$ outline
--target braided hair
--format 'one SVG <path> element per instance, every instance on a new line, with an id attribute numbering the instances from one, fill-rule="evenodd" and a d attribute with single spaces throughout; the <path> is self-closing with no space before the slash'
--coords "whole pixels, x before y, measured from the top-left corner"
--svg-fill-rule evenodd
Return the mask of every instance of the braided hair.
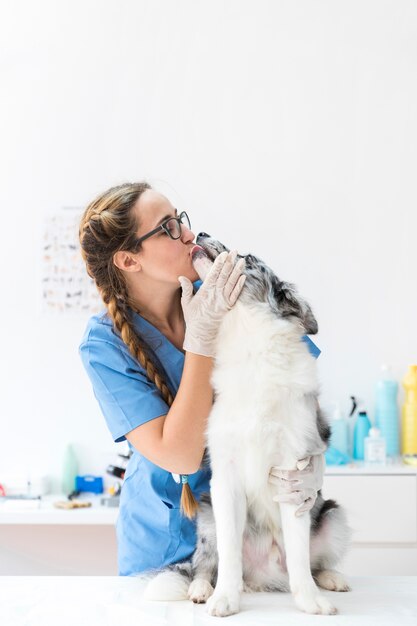
<path id="1" fill-rule="evenodd" d="M 115 327 L 132 355 L 144 369 L 149 380 L 154 383 L 168 406 L 172 405 L 174 398 L 168 388 L 164 379 L 164 374 L 160 371 L 152 357 L 152 351 L 137 333 L 133 325 L 132 312 L 135 307 L 130 297 L 123 272 L 113 262 L 114 254 L 120 250 L 141 250 L 136 244 L 137 219 L 133 208 L 141 194 L 146 190 L 152 188 L 146 181 L 135 183 L 125 183 L 111 188 L 101 194 L 87 206 L 79 224 L 79 238 L 82 257 L 86 265 L 87 273 L 94 281 L 102 300 Z M 194 517 L 198 508 L 198 504 L 187 481 L 187 476 L 182 477 L 181 510 L 190 519 Z"/>

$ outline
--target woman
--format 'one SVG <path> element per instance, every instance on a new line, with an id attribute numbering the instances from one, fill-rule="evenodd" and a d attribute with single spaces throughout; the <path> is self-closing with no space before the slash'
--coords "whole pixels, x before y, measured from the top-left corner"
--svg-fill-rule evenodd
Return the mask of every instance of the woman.
<path id="1" fill-rule="evenodd" d="M 197 501 L 203 492 L 209 492 L 210 469 L 202 460 L 205 447 L 204 431 L 213 401 L 210 379 L 213 363 L 213 343 L 224 313 L 234 305 L 244 284 L 243 259 L 235 264 L 236 252 L 219 254 L 202 286 L 191 260 L 194 236 L 186 212 L 179 214 L 166 197 L 152 189 L 147 182 L 124 184 L 110 189 L 91 202 L 84 212 L 79 231 L 81 250 L 88 274 L 93 278 L 106 308 L 104 312 L 90 318 L 80 346 L 80 355 L 115 443 L 126 439 L 132 452 L 123 483 L 117 527 L 119 575 L 132 575 L 188 559 L 196 547 L 196 521 L 185 516 L 180 508 L 181 487 L 172 474 L 179 474 L 186 480 Z M 302 511 L 311 508 L 322 479 L 322 469 L 311 463 L 302 471 L 276 473 L 269 479 L 278 486 L 276 500 L 289 499 L 302 504 Z"/>

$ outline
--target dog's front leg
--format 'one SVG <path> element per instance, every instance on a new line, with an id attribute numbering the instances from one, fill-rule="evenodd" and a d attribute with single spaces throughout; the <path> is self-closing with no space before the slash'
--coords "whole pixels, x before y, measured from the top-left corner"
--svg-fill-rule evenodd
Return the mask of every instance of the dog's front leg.
<path id="1" fill-rule="evenodd" d="M 299 609 L 308 613 L 329 615 L 337 613 L 337 609 L 321 594 L 312 577 L 310 565 L 310 525 L 311 521 L 309 512 L 305 512 L 299 517 L 294 516 L 298 505 L 287 503 L 280 503 L 281 517 L 287 568 L 289 576 L 290 589 L 293 594 L 295 602 Z"/>
<path id="2" fill-rule="evenodd" d="M 213 595 L 208 599 L 207 610 L 210 615 L 217 616 L 226 616 L 239 612 L 240 594 L 243 588 L 242 571 L 242 543 L 246 517 L 246 496 L 244 490 L 231 466 L 214 469 L 210 485 L 212 502 L 216 528 L 217 548 L 219 558 L 217 583 Z"/>

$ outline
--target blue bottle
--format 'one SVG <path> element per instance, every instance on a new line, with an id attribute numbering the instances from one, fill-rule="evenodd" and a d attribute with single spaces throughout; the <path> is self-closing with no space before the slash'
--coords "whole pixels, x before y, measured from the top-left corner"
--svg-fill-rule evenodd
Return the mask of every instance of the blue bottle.
<path id="1" fill-rule="evenodd" d="M 376 397 L 375 426 L 379 428 L 382 436 L 386 439 L 386 452 L 387 456 L 397 456 L 400 454 L 399 445 L 399 414 L 397 402 L 398 384 L 393 378 L 390 366 L 384 365 L 381 368 L 381 377 L 376 386 Z"/>
<path id="2" fill-rule="evenodd" d="M 368 435 L 371 425 L 370 421 L 365 410 L 360 410 L 354 426 L 353 439 L 353 458 L 359 460 L 364 460 L 365 454 L 365 439 Z"/>

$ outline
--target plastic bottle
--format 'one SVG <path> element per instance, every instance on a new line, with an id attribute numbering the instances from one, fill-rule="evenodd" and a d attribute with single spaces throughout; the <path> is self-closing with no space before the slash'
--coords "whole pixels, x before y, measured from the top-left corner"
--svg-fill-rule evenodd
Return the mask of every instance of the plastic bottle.
<path id="1" fill-rule="evenodd" d="M 376 386 L 376 399 L 375 426 L 379 428 L 382 436 L 384 437 L 386 444 L 386 454 L 389 456 L 397 456 L 400 454 L 399 443 L 399 415 L 397 399 L 398 389 L 398 383 L 393 377 L 390 366 L 386 365 L 381 365 L 381 377 Z"/>
<path id="2" fill-rule="evenodd" d="M 379 428 L 371 427 L 369 431 L 369 436 L 365 438 L 365 461 L 368 463 L 382 463 L 382 464 L 386 462 L 386 444 L 385 440 L 381 435 Z"/>
<path id="3" fill-rule="evenodd" d="M 404 403 L 402 409 L 402 457 L 404 462 L 413 465 L 417 466 L 417 365 L 410 365 L 402 383 L 406 394 Z"/>
<path id="4" fill-rule="evenodd" d="M 349 414 L 347 419 L 348 425 L 348 440 L 349 454 L 351 455 L 351 459 L 353 459 L 353 437 L 354 419 L 350 419 L 354 417 L 356 409 L 358 405 L 358 402 L 356 397 L 352 395 L 350 398 L 352 402 L 352 406 Z"/>
<path id="5" fill-rule="evenodd" d="M 340 452 L 347 455 L 349 454 L 348 429 L 348 421 L 344 418 L 339 404 L 336 404 L 332 417 L 331 428 L 331 435 L 329 445 Z"/>
<path id="6" fill-rule="evenodd" d="M 72 445 L 68 444 L 65 450 L 63 463 L 62 476 L 62 490 L 64 494 L 68 495 L 75 490 L 75 479 L 78 472 L 78 461 L 76 456 Z"/>
<path id="7" fill-rule="evenodd" d="M 368 434 L 371 427 L 371 424 L 366 411 L 362 408 L 359 412 L 354 426 L 353 439 L 353 458 L 359 460 L 364 460 L 364 441 Z"/>

